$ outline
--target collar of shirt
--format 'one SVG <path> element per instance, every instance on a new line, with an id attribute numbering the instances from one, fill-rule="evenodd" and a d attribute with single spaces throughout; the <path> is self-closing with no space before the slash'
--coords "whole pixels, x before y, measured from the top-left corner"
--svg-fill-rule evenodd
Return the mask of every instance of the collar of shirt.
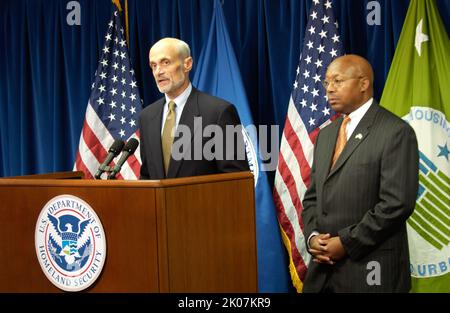
<path id="1" fill-rule="evenodd" d="M 367 102 L 357 109 L 349 114 L 350 120 L 350 121 L 347 125 L 346 130 L 347 136 L 347 140 L 350 140 L 349 139 L 361 120 L 364 116 L 372 104 L 373 102 L 373 98 L 370 98 Z"/>
<path id="2" fill-rule="evenodd" d="M 174 101 L 176 105 L 175 111 L 176 117 L 175 125 L 175 129 L 177 128 L 184 108 L 188 98 L 191 93 L 192 89 L 192 85 L 193 84 L 189 83 L 188 87 L 177 97 L 171 101 Z M 162 120 L 161 134 L 161 136 L 164 128 L 164 124 L 168 113 L 168 103 L 172 100 L 166 95 L 165 94 L 166 101 L 164 105 Z"/>

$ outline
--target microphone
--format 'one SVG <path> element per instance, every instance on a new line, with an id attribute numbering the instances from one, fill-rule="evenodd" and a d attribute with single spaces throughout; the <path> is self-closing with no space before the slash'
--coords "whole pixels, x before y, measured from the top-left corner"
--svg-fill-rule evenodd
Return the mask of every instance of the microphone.
<path id="1" fill-rule="evenodd" d="M 131 138 L 125 145 L 123 148 L 123 151 L 121 156 L 119 160 L 114 167 L 108 176 L 108 179 L 115 179 L 116 174 L 120 171 L 122 166 L 128 158 L 128 157 L 134 153 L 137 148 L 139 144 L 138 140 L 134 138 Z"/>
<path id="2" fill-rule="evenodd" d="M 116 139 L 113 143 L 109 149 L 108 154 L 104 161 L 99 167 L 95 175 L 95 179 L 99 179 L 102 173 L 110 169 L 109 168 L 108 166 L 115 157 L 119 154 L 122 149 L 124 145 L 123 141 L 119 139 Z"/>

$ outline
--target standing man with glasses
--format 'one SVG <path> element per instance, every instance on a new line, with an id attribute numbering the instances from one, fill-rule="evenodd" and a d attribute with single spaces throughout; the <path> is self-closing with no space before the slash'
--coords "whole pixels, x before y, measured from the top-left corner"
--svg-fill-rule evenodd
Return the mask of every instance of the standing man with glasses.
<path id="1" fill-rule="evenodd" d="M 316 140 L 310 185 L 303 200 L 303 209 L 304 234 L 312 257 L 304 284 L 304 292 L 408 292 L 411 288 L 406 220 L 413 212 L 418 189 L 418 147 L 414 130 L 404 121 L 379 105 L 373 98 L 373 71 L 366 59 L 355 55 L 347 55 L 335 59 L 329 66 L 323 83 L 330 105 L 335 112 L 341 113 L 341 117 L 320 131 Z"/>
<path id="2" fill-rule="evenodd" d="M 158 88 L 165 96 L 147 107 L 140 113 L 140 150 L 142 162 L 140 179 L 159 179 L 202 175 L 249 170 L 238 114 L 234 106 L 226 101 L 199 91 L 191 83 L 189 77 L 193 64 L 189 46 L 183 41 L 175 38 L 163 38 L 152 46 L 149 53 L 149 63 Z M 204 145 L 214 146 L 215 150 L 213 155 L 205 155 Z M 204 128 L 214 128 L 214 133 L 209 136 L 204 136 Z M 228 126 L 238 130 L 234 133 L 225 131 Z M 184 129 L 177 138 L 176 130 Z M 183 144 L 177 145 L 178 139 Z M 232 140 L 227 136 L 233 136 Z"/>

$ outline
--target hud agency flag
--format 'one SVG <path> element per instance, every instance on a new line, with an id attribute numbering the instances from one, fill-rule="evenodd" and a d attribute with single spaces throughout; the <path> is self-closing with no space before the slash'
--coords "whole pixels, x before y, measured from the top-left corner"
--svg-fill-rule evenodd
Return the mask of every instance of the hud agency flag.
<path id="1" fill-rule="evenodd" d="M 408 236 L 411 260 L 411 272 L 414 292 L 450 292 L 450 87 L 450 42 L 433 0 L 412 0 L 408 11 L 381 100 L 381 104 L 409 122 L 416 132 L 420 152 L 419 191 L 414 213 L 408 221 Z"/>
<path id="2" fill-rule="evenodd" d="M 256 217 L 258 264 L 258 284 L 260 292 L 287 292 L 289 288 L 287 268 L 284 259 L 284 255 L 273 202 L 266 174 L 262 169 L 262 164 L 259 157 L 258 144 L 256 134 L 248 128 L 249 132 L 245 134 L 246 145 L 250 168 L 255 176 Z M 237 61 L 229 37 L 220 3 L 216 0 L 208 40 L 203 48 L 193 80 L 193 84 L 202 90 L 224 99 L 234 104 L 239 114 L 243 126 L 253 125 L 253 122 Z"/>

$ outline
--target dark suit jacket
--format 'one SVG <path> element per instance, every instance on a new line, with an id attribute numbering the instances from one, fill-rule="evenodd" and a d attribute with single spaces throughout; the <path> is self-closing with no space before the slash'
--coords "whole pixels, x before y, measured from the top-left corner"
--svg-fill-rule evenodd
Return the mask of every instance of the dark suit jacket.
<path id="1" fill-rule="evenodd" d="M 202 152 L 196 154 L 202 157 L 198 160 L 195 159 L 194 142 L 194 136 L 202 139 L 200 148 L 204 147 L 205 143 L 211 140 L 211 137 L 202 137 L 203 129 L 209 125 L 217 125 L 224 129 L 226 125 L 240 125 L 240 120 L 235 107 L 231 104 L 221 99 L 206 94 L 199 91 L 193 87 L 191 93 L 188 98 L 179 121 L 179 125 L 185 125 L 189 127 L 191 135 L 189 142 L 191 143 L 191 149 L 186 149 L 183 153 L 184 157 L 180 160 L 171 159 L 169 166 L 167 177 L 165 177 L 163 163 L 161 143 L 161 133 L 163 109 L 165 102 L 165 98 L 160 99 L 147 107 L 140 113 L 140 150 L 142 162 L 140 177 L 142 179 L 157 179 L 183 177 L 238 171 L 248 171 L 249 168 L 244 149 L 244 159 L 238 160 L 238 156 L 237 149 L 239 145 L 243 146 L 243 141 L 242 134 L 235 135 L 234 155 L 230 158 L 226 158 L 227 149 L 232 148 L 226 144 L 226 138 L 224 138 L 222 147 L 224 152 L 222 160 L 206 160 Z M 202 127 L 199 127 L 200 124 L 194 125 L 194 117 L 202 117 Z M 181 135 L 174 138 L 174 145 L 177 140 L 183 140 Z"/>
<path id="2" fill-rule="evenodd" d="M 339 236 L 347 253 L 346 257 L 332 265 L 327 265 L 310 262 L 304 285 L 304 292 L 320 292 L 325 285 L 337 292 L 408 292 L 410 287 L 409 255 L 405 220 L 413 213 L 418 189 L 418 147 L 414 130 L 404 121 L 374 102 L 360 122 L 347 143 L 334 168 L 329 170 L 339 129 L 343 119 L 342 116 L 320 131 L 315 144 L 314 159 L 311 174 L 311 182 L 303 201 L 304 210 L 302 214 L 304 225 L 304 234 L 307 239 L 313 231 Z M 366 278 L 373 269 L 371 261 L 379 262 L 381 285 L 369 285 Z"/>

